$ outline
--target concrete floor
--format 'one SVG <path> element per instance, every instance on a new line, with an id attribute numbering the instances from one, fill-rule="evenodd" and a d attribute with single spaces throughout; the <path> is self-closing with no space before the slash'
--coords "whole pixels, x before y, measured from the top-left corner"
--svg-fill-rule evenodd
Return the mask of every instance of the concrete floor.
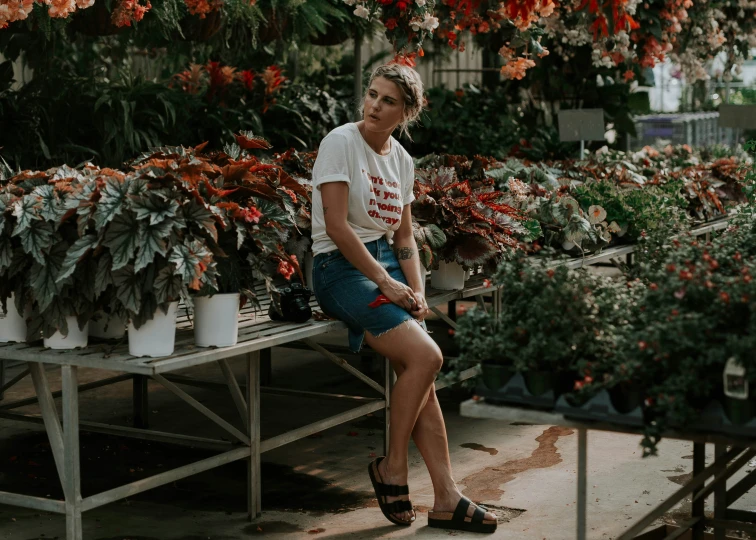
<path id="1" fill-rule="evenodd" d="M 428 538 L 480 538 L 484 535 L 440 531 L 426 527 L 427 512 L 434 502 L 428 474 L 414 445 L 410 453 L 410 487 L 412 499 L 418 510 L 418 521 L 410 528 L 398 528 L 384 519 L 374 498 L 365 466 L 382 451 L 382 415 L 375 414 L 263 454 L 263 516 L 251 524 L 246 521 L 246 467 L 238 462 L 83 514 L 85 540 L 230 540 L 250 537 L 356 539 L 413 537 Z M 468 396 L 462 390 L 440 392 L 449 434 L 451 457 L 457 479 L 467 495 L 496 509 L 501 519 L 497 533 L 487 538 L 568 540 L 575 538 L 575 515 L 577 434 L 568 429 L 548 426 L 518 425 L 459 417 L 457 404 Z M 663 441 L 658 458 L 642 459 L 638 436 L 589 432 L 589 539 L 612 539 L 682 483 L 692 469 L 692 443 Z M 93 434 L 82 433 L 83 492 L 85 496 L 209 456 L 210 452 Z M 46 436 L 35 426 L 0 419 L 0 489 L 33 495 L 61 497 L 60 489 Z M 370 389 L 315 353 L 277 349 L 273 352 L 273 379 L 276 386 L 319 391 L 370 394 Z M 349 408 L 338 402 L 265 395 L 262 400 L 262 437 L 267 437 Z M 212 437 L 224 436 L 215 426 L 157 385 L 150 385 L 150 423 L 154 429 Z M 0 540 L 64 539 L 64 517 L 0 505 Z M 125 382 L 81 394 L 81 419 L 127 425 L 131 422 L 131 382 Z M 223 417 L 233 419 L 238 416 L 228 395 L 195 388 L 188 392 Z M 6 401 L 33 394 L 28 377 L 6 394 Z M 222 373 L 212 366 L 191 370 L 189 375 L 222 381 Z M 106 377 L 108 371 L 80 370 L 81 383 Z M 684 503 L 659 522 L 672 522 L 691 505 Z M 756 508 L 756 497 L 748 494 L 737 507 Z M 59 388 L 59 369 L 48 373 L 54 390 Z M 327 340 L 342 341 L 344 336 L 329 336 Z M 36 413 L 36 407 L 22 409 Z"/>

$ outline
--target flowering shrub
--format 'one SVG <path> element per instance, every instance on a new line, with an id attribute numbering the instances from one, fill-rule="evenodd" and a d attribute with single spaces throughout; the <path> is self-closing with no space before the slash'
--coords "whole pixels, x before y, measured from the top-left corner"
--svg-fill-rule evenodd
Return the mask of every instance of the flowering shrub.
<path id="1" fill-rule="evenodd" d="M 349 6 L 355 6 L 354 15 L 367 20 L 379 18 L 385 28 L 387 37 L 392 44 L 395 51 L 405 57 L 409 63 L 413 64 L 416 55 L 423 56 L 422 42 L 438 27 L 439 21 L 433 14 L 436 0 L 343 0 Z"/>

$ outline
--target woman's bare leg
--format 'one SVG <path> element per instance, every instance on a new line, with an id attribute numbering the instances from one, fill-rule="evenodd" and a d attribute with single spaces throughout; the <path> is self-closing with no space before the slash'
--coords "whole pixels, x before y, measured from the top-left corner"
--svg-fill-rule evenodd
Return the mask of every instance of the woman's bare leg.
<path id="1" fill-rule="evenodd" d="M 408 327 L 402 326 L 378 338 L 366 334 L 367 343 L 380 354 L 388 358 L 398 377 L 391 395 L 390 439 L 388 455 L 378 468 L 385 483 L 403 485 L 407 483 L 408 471 L 408 448 L 410 434 L 414 440 L 426 464 L 433 484 L 435 497 L 434 511 L 453 511 L 462 496 L 453 479 L 445 426 L 441 409 L 435 393 L 433 382 L 443 360 L 441 351 L 429 335 L 413 323 Z M 426 381 L 427 371 L 433 367 L 433 373 L 424 395 L 420 396 L 420 385 Z M 395 514 L 398 519 L 409 520 L 412 513 Z M 408 348 L 406 337 L 415 341 L 416 348 Z M 485 519 L 496 520 L 495 514 L 487 513 Z M 476 508 L 471 505 L 467 513 L 471 516 Z M 388 502 L 406 497 L 387 498 Z M 414 408 L 414 403 L 419 403 L 417 415 Z"/>

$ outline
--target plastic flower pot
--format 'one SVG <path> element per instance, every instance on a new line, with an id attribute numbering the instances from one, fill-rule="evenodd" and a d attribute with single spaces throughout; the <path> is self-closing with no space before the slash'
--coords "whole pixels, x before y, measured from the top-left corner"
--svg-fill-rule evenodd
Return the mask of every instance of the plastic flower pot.
<path id="1" fill-rule="evenodd" d="M 623 414 L 627 414 L 634 410 L 642 404 L 643 400 L 643 392 L 638 384 L 628 381 L 623 381 L 608 390 L 611 404 L 618 413 Z"/>
<path id="2" fill-rule="evenodd" d="M 44 347 L 59 350 L 82 348 L 86 347 L 88 343 L 88 331 L 89 323 L 88 321 L 83 330 L 80 330 L 78 324 L 76 316 L 67 316 L 66 320 L 68 327 L 68 333 L 65 337 L 58 330 L 49 338 L 44 338 Z"/>
<path id="3" fill-rule="evenodd" d="M 438 290 L 459 290 L 464 288 L 465 280 L 465 271 L 462 266 L 455 262 L 448 263 L 444 261 L 440 261 L 438 270 L 434 269 L 431 273 L 431 287 Z"/>
<path id="4" fill-rule="evenodd" d="M 122 318 L 105 312 L 101 310 L 97 311 L 89 323 L 89 336 L 101 339 L 119 339 L 123 338 L 126 332 L 126 321 Z"/>
<path id="5" fill-rule="evenodd" d="M 227 294 L 218 294 L 211 296 L 200 296 L 194 298 L 194 320 L 195 344 L 200 347 L 223 347 L 235 345 L 238 340 L 238 315 L 240 300 L 240 293 L 231 293 Z"/>
<path id="6" fill-rule="evenodd" d="M 555 390 L 555 377 L 553 372 L 549 371 L 526 371 L 522 373 L 527 390 L 534 396 L 539 396 L 551 390 Z"/>
<path id="7" fill-rule="evenodd" d="M 481 380 L 488 389 L 496 391 L 505 386 L 507 382 L 511 379 L 514 374 L 514 369 L 509 365 L 503 365 L 490 360 L 481 362 Z"/>
<path id="8" fill-rule="evenodd" d="M 6 343 L 9 342 L 25 342 L 27 333 L 26 317 L 30 315 L 30 306 L 27 306 L 25 315 L 19 313 L 16 307 L 13 294 L 7 301 L 8 314 L 4 313 L 0 310 L 0 342 Z"/>
<path id="9" fill-rule="evenodd" d="M 174 351 L 176 330 L 176 318 L 178 307 L 178 301 L 170 303 L 167 315 L 161 309 L 157 309 L 152 319 L 148 321 L 137 330 L 132 321 L 129 322 L 128 329 L 129 354 L 136 356 L 159 357 L 171 355 Z"/>
<path id="10" fill-rule="evenodd" d="M 724 396 L 723 401 L 723 406 L 725 414 L 732 424 L 740 425 L 748 422 L 756 416 L 756 401 L 752 398 L 744 399 L 740 399 Z"/>

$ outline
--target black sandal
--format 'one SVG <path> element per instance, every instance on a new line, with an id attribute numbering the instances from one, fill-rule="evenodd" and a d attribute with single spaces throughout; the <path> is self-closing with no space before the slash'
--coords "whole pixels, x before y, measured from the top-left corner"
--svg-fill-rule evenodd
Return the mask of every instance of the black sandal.
<path id="1" fill-rule="evenodd" d="M 471 518 L 467 513 L 470 505 L 474 504 L 468 498 L 463 497 L 459 502 L 453 514 L 448 512 L 429 512 L 428 516 L 428 525 L 432 527 L 446 529 L 451 529 L 469 532 L 492 533 L 496 531 L 497 527 L 497 522 L 492 520 L 484 520 L 487 508 L 478 504 Z"/>
<path id="2" fill-rule="evenodd" d="M 392 515 L 394 514 L 409 511 L 413 511 L 412 503 L 407 500 L 397 500 L 390 503 L 386 502 L 386 497 L 395 497 L 405 495 L 409 495 L 409 489 L 407 485 L 402 486 L 389 484 L 385 484 L 379 480 L 378 464 L 385 458 L 380 456 L 370 464 L 368 468 L 371 481 L 381 510 L 385 517 L 391 522 L 397 525 L 404 526 L 410 526 L 415 520 L 406 521 L 398 519 Z"/>

